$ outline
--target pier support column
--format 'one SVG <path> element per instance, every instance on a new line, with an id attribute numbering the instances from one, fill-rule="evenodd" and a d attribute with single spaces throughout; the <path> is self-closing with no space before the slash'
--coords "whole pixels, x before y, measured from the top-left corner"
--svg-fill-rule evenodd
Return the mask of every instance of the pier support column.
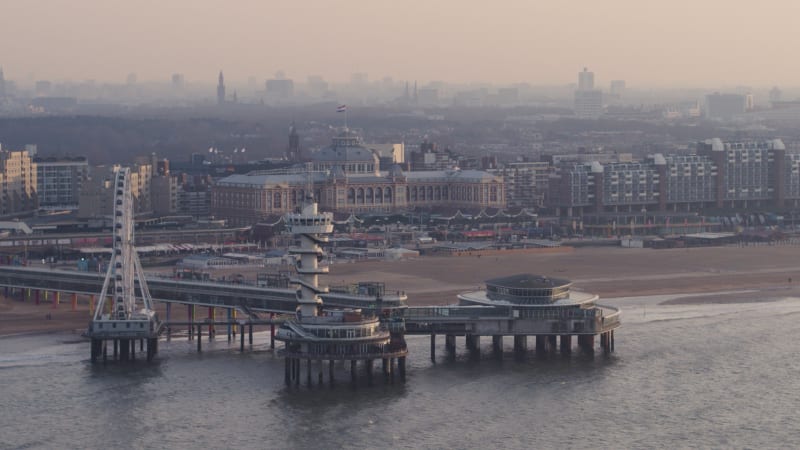
<path id="1" fill-rule="evenodd" d="M 502 357 L 503 351 L 503 335 L 492 335 L 492 347 L 494 355 L 499 359 L 503 358 Z"/>
<path id="2" fill-rule="evenodd" d="M 113 341 L 113 359 L 117 360 L 116 359 L 118 358 L 119 350 L 118 351 L 119 344 L 119 340 L 115 339 Z"/>
<path id="3" fill-rule="evenodd" d="M 171 317 L 171 303 L 167 302 L 165 305 L 166 311 L 166 320 L 167 324 L 166 331 L 166 335 L 167 341 L 171 341 L 171 327 L 170 323 Z"/>
<path id="4" fill-rule="evenodd" d="M 351 359 L 350 364 L 351 383 L 354 387 L 356 385 L 357 377 L 357 362 L 356 360 L 352 360 Z"/>
<path id="5" fill-rule="evenodd" d="M 547 342 L 546 349 L 547 353 L 555 353 L 555 352 L 557 348 L 557 336 L 555 335 L 548 335 L 547 338 Z"/>
<path id="6" fill-rule="evenodd" d="M 227 309 L 227 339 L 229 343 L 231 342 L 232 338 L 232 323 L 231 325 L 232 319 L 232 311 L 231 309 Z"/>
<path id="7" fill-rule="evenodd" d="M 445 346 L 446 350 L 450 355 L 454 355 L 456 351 L 456 339 L 455 335 L 453 335 L 447 334 L 449 335 L 445 335 Z"/>
<path id="8" fill-rule="evenodd" d="M 61 292 L 59 291 L 55 291 L 53 296 L 52 305 L 52 309 L 57 309 L 58 305 L 59 307 L 60 300 L 60 296 Z"/>
<path id="9" fill-rule="evenodd" d="M 560 350 L 562 354 L 567 354 L 571 353 L 571 349 L 572 343 L 571 335 L 561 335 L 560 338 Z"/>
<path id="10" fill-rule="evenodd" d="M 244 330 L 240 330 L 240 351 L 243 352 L 244 352 L 245 344 L 245 335 L 243 331 Z"/>
<path id="11" fill-rule="evenodd" d="M 126 361 L 128 360 L 129 350 L 130 349 L 129 344 L 127 339 L 121 339 L 118 341 L 119 347 L 119 360 L 122 361 Z"/>
<path id="12" fill-rule="evenodd" d="M 542 335 L 536 335 L 535 340 L 536 338 L 536 345 L 535 349 L 537 355 L 544 355 L 546 352 L 546 336 Z"/>
<path id="13" fill-rule="evenodd" d="M 367 373 L 368 385 L 371 386 L 373 385 L 373 359 L 369 359 L 365 361 L 366 371 Z"/>
<path id="14" fill-rule="evenodd" d="M 253 342 L 253 325 L 251 321 L 249 324 L 249 344 L 252 348 Z"/>
<path id="15" fill-rule="evenodd" d="M 104 363 L 106 362 L 107 358 L 107 342 L 106 340 L 102 340 L 101 342 L 103 359 Z"/>
<path id="16" fill-rule="evenodd" d="M 384 377 L 384 381 L 388 381 L 389 377 L 389 361 L 387 358 L 383 358 L 382 361 L 382 372 Z"/>
<path id="17" fill-rule="evenodd" d="M 514 335 L 514 351 L 517 356 L 523 356 L 527 351 L 527 336 L 523 335 Z"/>
<path id="18" fill-rule="evenodd" d="M 290 372 L 289 366 L 290 362 L 290 358 L 286 357 L 285 359 L 284 357 L 285 374 L 284 372 L 285 379 L 285 383 L 288 387 L 289 386 L 291 385 Z"/>
<path id="19" fill-rule="evenodd" d="M 95 298 L 93 294 L 89 296 L 89 312 L 90 316 L 93 316 L 94 315 L 95 305 Z M 29 297 L 30 295 L 30 289 L 29 291 Z"/>
<path id="20" fill-rule="evenodd" d="M 40 303 L 40 293 L 41 291 L 37 289 L 37 290 L 34 291 L 34 301 L 35 305 L 39 305 Z"/>
<path id="21" fill-rule="evenodd" d="M 605 354 L 607 354 L 611 353 L 611 332 L 606 332 L 601 334 L 601 347 L 603 350 Z"/>
<path id="22" fill-rule="evenodd" d="M 147 341 L 147 356 L 146 360 L 150 363 L 153 359 L 155 351 L 155 345 L 154 341 L 158 340 L 156 339 L 158 338 L 148 338 Z"/>
<path id="23" fill-rule="evenodd" d="M 136 339 L 132 339 L 130 340 L 131 352 L 131 360 L 135 360 L 136 346 Z"/>
<path id="24" fill-rule="evenodd" d="M 215 308 L 213 307 L 209 307 L 208 310 L 208 320 L 209 318 L 208 334 L 209 340 L 210 340 L 214 339 L 215 335 L 215 327 L 214 323 L 215 319 Z"/>
<path id="25" fill-rule="evenodd" d="M 193 340 L 194 320 L 194 305 L 189 304 L 191 305 L 187 305 L 187 317 L 189 324 L 188 328 L 189 330 L 189 340 Z"/>
<path id="26" fill-rule="evenodd" d="M 480 335 L 466 334 L 466 345 L 469 350 L 472 357 L 479 356 L 480 350 Z"/>
<path id="27" fill-rule="evenodd" d="M 594 353 L 594 335 L 580 335 L 578 338 L 579 343 L 579 347 L 580 347 L 582 351 L 589 353 Z"/>
<path id="28" fill-rule="evenodd" d="M 201 325 L 197 325 L 197 340 L 196 338 L 197 344 L 197 351 L 200 352 L 202 351 L 202 327 Z"/>
<path id="29" fill-rule="evenodd" d="M 275 332 L 276 334 L 274 321 L 275 317 L 275 313 L 271 313 L 270 316 L 270 320 L 274 322 L 270 324 L 270 349 L 274 350 L 275 348 Z"/>
<path id="30" fill-rule="evenodd" d="M 435 358 L 436 342 L 436 334 L 435 332 L 430 334 L 430 354 L 431 362 L 434 363 L 436 362 Z"/>
<path id="31" fill-rule="evenodd" d="M 71 310 L 73 311 L 77 311 L 77 293 L 72 293 L 71 296 Z"/>
<path id="32" fill-rule="evenodd" d="M 300 386 L 301 366 L 301 362 L 299 358 L 295 358 L 294 360 L 295 374 L 295 386 L 298 387 Z"/>
<path id="33" fill-rule="evenodd" d="M 307 387 L 311 388 L 312 386 L 312 374 L 311 359 L 307 359 Z"/>
<path id="34" fill-rule="evenodd" d="M 100 348 L 98 339 L 91 339 L 90 349 L 90 353 L 91 357 L 90 358 L 92 363 L 95 363 L 99 355 L 99 350 Z"/>
<path id="35" fill-rule="evenodd" d="M 334 372 L 334 360 L 329 360 L 329 380 L 330 386 L 333 386 L 335 381 Z"/>
<path id="36" fill-rule="evenodd" d="M 406 356 L 402 356 L 398 358 L 398 369 L 401 382 L 405 382 L 406 380 Z"/>
<path id="37" fill-rule="evenodd" d="M 615 341 L 614 334 L 615 334 L 614 330 L 611 330 L 610 333 L 610 340 L 611 352 L 614 352 L 615 348 Z"/>

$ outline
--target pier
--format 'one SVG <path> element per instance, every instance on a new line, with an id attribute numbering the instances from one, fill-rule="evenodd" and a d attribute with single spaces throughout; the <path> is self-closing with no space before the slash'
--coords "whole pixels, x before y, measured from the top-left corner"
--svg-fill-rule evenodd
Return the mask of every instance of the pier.
<path id="1" fill-rule="evenodd" d="M 537 354 L 572 353 L 574 343 L 580 351 L 594 353 L 596 343 L 606 355 L 615 350 L 615 330 L 621 325 L 619 309 L 597 304 L 598 296 L 571 289 L 571 281 L 530 274 L 520 274 L 486 281 L 486 288 L 460 294 L 456 305 L 409 307 L 404 292 L 387 292 L 382 282 L 363 282 L 345 286 L 326 287 L 319 283 L 319 277 L 328 273 L 328 267 L 319 265 L 325 254 L 322 247 L 333 229 L 332 214 L 318 212 L 309 190 L 302 212 L 286 215 L 288 231 L 298 236 L 300 244 L 289 249 L 295 257 L 296 273 L 285 288 L 179 280 L 145 276 L 135 250 L 128 168 L 116 171 L 112 254 L 106 275 L 8 266 L 0 267 L 0 284 L 7 296 L 18 296 L 22 301 L 51 302 L 55 309 L 66 294 L 75 310 L 79 295 L 88 295 L 92 318 L 85 335 L 91 339 L 91 360 L 136 360 L 136 346 L 148 362 L 157 355 L 159 337 L 164 333 L 169 341 L 177 328 L 186 328 L 188 341 L 195 340 L 198 353 L 202 350 L 204 335 L 213 341 L 221 330 L 226 330 L 228 342 L 233 343 L 239 330 L 239 349 L 244 353 L 246 338 L 252 349 L 254 326 L 270 326 L 270 348 L 279 352 L 285 359 L 285 382 L 289 386 L 324 384 L 327 363 L 328 384 L 335 384 L 334 363 L 349 364 L 350 382 L 355 384 L 363 371 L 369 384 L 374 383 L 376 363 L 380 364 L 382 378 L 388 382 L 406 381 L 407 335 L 430 335 L 430 359 L 436 362 L 437 336 L 443 336 L 445 351 L 454 356 L 457 338 L 463 337 L 470 356 L 480 357 L 481 338 L 491 338 L 492 354 L 502 356 L 505 338 L 511 336 L 515 355 L 526 355 L 531 337 Z M 187 306 L 186 321 L 173 317 L 174 305 Z M 166 304 L 166 321 L 162 321 L 155 312 L 154 301 Z M 207 308 L 208 318 L 198 319 L 198 308 Z M 276 341 L 284 343 L 276 350 Z"/>

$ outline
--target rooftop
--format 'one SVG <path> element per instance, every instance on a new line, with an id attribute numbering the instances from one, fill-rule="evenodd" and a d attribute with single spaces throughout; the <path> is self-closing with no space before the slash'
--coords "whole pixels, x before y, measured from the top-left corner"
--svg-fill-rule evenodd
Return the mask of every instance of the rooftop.
<path id="1" fill-rule="evenodd" d="M 550 278 L 545 276 L 529 274 L 518 274 L 505 277 L 496 278 L 486 281 L 486 285 L 500 286 L 510 288 L 522 288 L 529 289 L 552 288 L 567 286 L 571 283 L 568 279 Z"/>

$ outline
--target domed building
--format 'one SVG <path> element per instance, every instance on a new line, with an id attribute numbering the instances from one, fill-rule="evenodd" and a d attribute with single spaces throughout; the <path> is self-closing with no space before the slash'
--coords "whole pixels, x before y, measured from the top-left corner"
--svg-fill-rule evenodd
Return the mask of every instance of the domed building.
<path id="1" fill-rule="evenodd" d="M 303 169 L 284 171 L 257 171 L 242 175 L 232 175 L 218 181 L 211 193 L 211 212 L 216 218 L 225 219 L 233 226 L 245 226 L 296 211 L 300 207 L 309 185 L 313 186 L 315 198 L 322 209 L 336 213 L 392 213 L 415 209 L 456 208 L 477 211 L 487 208 L 506 208 L 506 199 L 503 178 L 483 171 L 463 170 L 403 171 L 400 166 L 394 165 L 387 171 L 381 171 L 379 154 L 361 144 L 358 137 L 350 132 L 345 132 L 333 138 L 332 145 L 311 154 L 310 171 Z"/>
<path id="2" fill-rule="evenodd" d="M 333 138 L 331 145 L 316 152 L 312 155 L 312 164 L 313 170 L 327 172 L 338 168 L 347 175 L 362 174 L 380 175 L 380 160 L 378 155 L 373 151 L 361 145 L 360 139 L 352 132 L 346 131 Z"/>

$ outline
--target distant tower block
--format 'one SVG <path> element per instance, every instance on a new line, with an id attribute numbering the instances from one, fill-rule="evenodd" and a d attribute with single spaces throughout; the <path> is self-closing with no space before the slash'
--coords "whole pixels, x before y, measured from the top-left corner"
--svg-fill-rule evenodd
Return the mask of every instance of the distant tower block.
<path id="1" fill-rule="evenodd" d="M 218 80 L 217 93 L 217 101 L 218 105 L 223 105 L 225 102 L 226 95 L 225 93 L 224 76 L 222 71 L 220 71 Z"/>
<path id="2" fill-rule="evenodd" d="M 302 157 L 300 147 L 300 139 L 295 127 L 294 121 L 289 130 L 289 144 L 287 154 L 287 159 L 293 162 L 298 162 L 302 161 Z"/>

